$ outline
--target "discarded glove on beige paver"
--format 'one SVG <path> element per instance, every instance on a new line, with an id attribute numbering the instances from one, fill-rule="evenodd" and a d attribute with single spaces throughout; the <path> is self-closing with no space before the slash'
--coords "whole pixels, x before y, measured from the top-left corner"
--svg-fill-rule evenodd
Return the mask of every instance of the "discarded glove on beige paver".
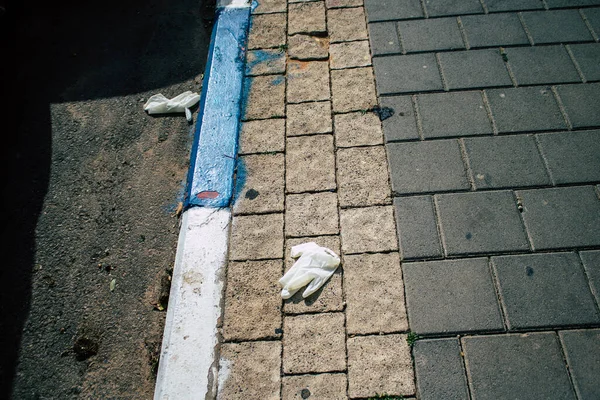
<path id="1" fill-rule="evenodd" d="M 279 280 L 279 284 L 283 287 L 281 294 L 283 299 L 287 299 L 293 296 L 299 289 L 308 284 L 302 295 L 304 299 L 318 290 L 331 276 L 340 264 L 340 258 L 332 250 L 320 246 L 313 242 L 309 242 L 302 244 L 293 246 L 291 250 L 291 258 L 299 258 L 289 271 Z"/>

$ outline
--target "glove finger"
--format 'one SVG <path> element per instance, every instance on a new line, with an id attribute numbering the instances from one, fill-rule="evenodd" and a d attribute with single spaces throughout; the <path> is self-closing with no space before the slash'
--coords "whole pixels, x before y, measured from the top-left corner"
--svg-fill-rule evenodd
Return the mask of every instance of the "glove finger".
<path id="1" fill-rule="evenodd" d="M 309 296 L 318 290 L 326 281 L 326 280 L 319 277 L 317 277 L 309 284 L 303 293 L 303 298 L 305 298 Z"/>

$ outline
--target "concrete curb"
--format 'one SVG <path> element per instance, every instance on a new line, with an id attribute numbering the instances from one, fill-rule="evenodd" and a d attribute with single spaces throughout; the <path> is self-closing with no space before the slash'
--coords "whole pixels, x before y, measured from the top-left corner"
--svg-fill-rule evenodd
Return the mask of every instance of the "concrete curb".
<path id="1" fill-rule="evenodd" d="M 179 238 L 154 396 L 154 400 L 181 399 L 211 399 L 216 397 L 218 360 L 218 325 L 222 312 L 222 300 L 227 258 L 229 227 L 231 216 L 230 206 L 233 189 L 233 177 L 236 161 L 241 108 L 244 65 L 250 13 L 250 6 L 245 0 L 234 0 L 228 5 L 220 5 L 212 35 L 192 153 L 186 192 L 186 210 L 182 216 Z"/>

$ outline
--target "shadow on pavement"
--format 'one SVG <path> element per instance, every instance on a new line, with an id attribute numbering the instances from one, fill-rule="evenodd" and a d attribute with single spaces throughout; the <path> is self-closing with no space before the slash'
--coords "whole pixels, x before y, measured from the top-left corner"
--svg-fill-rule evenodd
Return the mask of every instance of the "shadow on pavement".
<path id="1" fill-rule="evenodd" d="M 39 219 L 44 211 L 54 164 L 52 158 L 86 150 L 79 147 L 61 149 L 53 138 L 69 133 L 71 121 L 65 120 L 53 121 L 50 105 L 124 96 L 151 91 L 158 92 L 163 88 L 192 79 L 204 71 L 214 5 L 198 0 L 169 1 L 165 0 L 124 1 L 75 2 L 27 1 L 4 4 L 0 0 L 0 25 L 3 49 L 8 49 L 9 55 L 2 63 L 3 96 L 7 106 L 1 148 L 3 177 L 1 182 L 3 204 L 0 223 L 2 231 L 2 246 L 7 254 L 0 267 L 2 287 L 0 291 L 1 379 L 0 398 L 9 398 L 13 386 L 22 344 L 24 326 L 31 311 L 33 276 L 38 267 L 36 254 L 40 251 L 37 236 L 45 236 L 44 254 L 55 252 L 57 259 L 63 259 L 63 248 L 79 244 L 61 242 L 50 228 L 37 233 Z M 40 315 L 53 309 L 53 299 L 41 296 Z M 91 114 L 98 124 L 104 117 L 101 110 L 96 114 Z M 54 276 L 47 284 L 60 286 L 59 277 Z M 34 352 L 42 359 L 47 349 L 40 348 Z M 60 190 L 72 190 L 67 183 L 52 196 L 61 195 Z M 120 110 L 114 109 L 108 112 L 118 120 Z M 128 132 L 121 122 L 113 128 Z M 142 103 L 124 105 L 141 109 Z M 98 237 L 98 247 L 107 245 Z M 116 192 L 124 189 L 115 184 Z M 69 218 L 64 212 L 60 218 Z M 72 331 L 76 329 L 65 324 Z"/>

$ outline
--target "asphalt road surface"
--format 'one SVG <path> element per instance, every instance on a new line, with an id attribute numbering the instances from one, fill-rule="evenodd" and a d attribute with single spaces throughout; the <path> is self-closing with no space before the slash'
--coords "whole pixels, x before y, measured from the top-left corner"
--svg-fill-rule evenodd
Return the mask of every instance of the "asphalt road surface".
<path id="1" fill-rule="evenodd" d="M 2 131 L 2 243 L 4 258 L 0 266 L 0 299 L 1 379 L 0 398 L 33 399 L 99 398 L 144 399 L 152 397 L 164 321 L 169 271 L 173 265 L 178 232 L 178 220 L 174 213 L 183 195 L 193 131 L 184 116 L 150 117 L 141 109 L 149 95 L 160 92 L 170 98 L 186 90 L 199 91 L 209 45 L 214 5 L 200 1 L 149 0 L 143 1 L 61 3 L 49 2 L 22 2 L 14 7 L 1 3 L 0 14 L 4 53 L 10 55 L 2 63 L 3 111 L 10 120 Z"/>

